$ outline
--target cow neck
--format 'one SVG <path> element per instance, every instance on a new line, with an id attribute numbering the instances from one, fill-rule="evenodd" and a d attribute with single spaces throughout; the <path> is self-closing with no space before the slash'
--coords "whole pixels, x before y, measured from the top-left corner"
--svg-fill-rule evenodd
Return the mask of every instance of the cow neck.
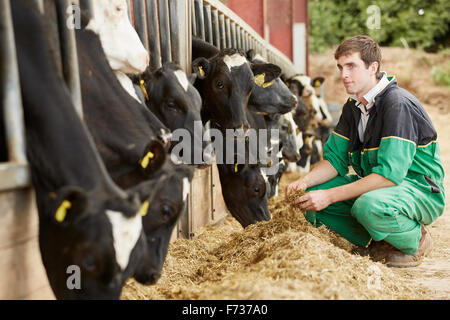
<path id="1" fill-rule="evenodd" d="M 81 120 L 75 111 L 67 88 L 63 85 L 64 81 L 57 75 L 56 66 L 50 54 L 48 40 L 40 16 L 35 12 L 28 10 L 21 10 L 13 5 L 14 27 L 22 91 L 27 143 L 27 155 L 32 170 L 33 182 L 42 183 L 34 187 L 42 187 L 48 190 L 55 190 L 67 185 L 78 186 L 86 190 L 91 190 L 103 188 L 113 190 L 118 194 L 124 195 L 122 191 L 113 185 L 96 150 L 91 138 Z"/>

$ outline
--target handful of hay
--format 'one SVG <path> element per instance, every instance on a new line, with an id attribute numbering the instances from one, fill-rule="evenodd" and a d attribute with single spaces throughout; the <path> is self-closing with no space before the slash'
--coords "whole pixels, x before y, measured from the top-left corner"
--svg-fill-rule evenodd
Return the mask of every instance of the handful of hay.
<path id="1" fill-rule="evenodd" d="M 353 245 L 324 226 L 315 229 L 291 203 L 285 201 L 284 194 L 269 201 L 269 208 L 273 219 L 248 226 L 244 230 L 234 218 L 229 217 L 220 225 L 206 227 L 201 229 L 193 240 L 178 239 L 170 244 L 161 279 L 154 286 L 144 286 L 130 279 L 121 294 L 123 299 L 286 299 L 408 299 L 426 298 L 426 291 L 411 287 L 408 283 L 382 264 L 372 262 L 369 258 L 352 254 Z M 374 277 L 378 277 L 380 286 L 372 286 Z M 301 191 L 291 196 L 299 197 Z"/>

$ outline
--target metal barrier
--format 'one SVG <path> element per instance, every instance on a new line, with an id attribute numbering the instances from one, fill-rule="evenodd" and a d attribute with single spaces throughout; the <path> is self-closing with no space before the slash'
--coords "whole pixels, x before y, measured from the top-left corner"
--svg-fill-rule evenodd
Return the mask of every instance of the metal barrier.
<path id="1" fill-rule="evenodd" d="M 25 132 L 18 67 L 10 4 L 10 0 L 0 0 L 1 45 L 2 50 L 1 63 L 6 68 L 1 76 L 1 90 L 3 94 L 2 109 L 3 110 L 6 140 L 8 155 L 8 162 L 4 163 L 0 163 L 0 191 L 12 190 L 27 187 L 31 185 L 31 181 L 29 169 L 26 158 L 25 145 Z M 61 48 L 61 54 L 64 78 L 71 93 L 73 102 L 78 114 L 82 117 L 81 92 L 79 78 L 77 53 L 75 39 L 74 30 L 67 28 L 66 23 L 68 15 L 67 11 L 71 3 L 69 0 L 56 0 L 55 4 L 58 15 L 58 20 Z M 43 0 L 35 0 L 40 12 L 44 12 L 44 4 Z"/>

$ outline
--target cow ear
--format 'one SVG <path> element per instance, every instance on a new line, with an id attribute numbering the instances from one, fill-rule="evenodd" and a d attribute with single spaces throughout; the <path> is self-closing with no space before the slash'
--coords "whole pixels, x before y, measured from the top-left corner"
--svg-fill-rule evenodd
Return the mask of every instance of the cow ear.
<path id="1" fill-rule="evenodd" d="M 76 218 L 81 216 L 87 212 L 88 204 L 88 199 L 86 191 L 81 188 L 73 186 L 65 186 L 58 191 L 58 196 L 53 193 L 49 196 L 55 200 L 56 200 L 53 208 L 53 216 L 54 220 L 58 223 L 67 225 L 74 221 Z"/>
<path id="2" fill-rule="evenodd" d="M 324 77 L 317 77 L 311 80 L 311 84 L 312 86 L 317 88 L 321 86 L 324 83 L 325 79 Z"/>
<path id="3" fill-rule="evenodd" d="M 210 62 L 205 58 L 201 57 L 196 59 L 195 59 L 192 64 L 193 72 L 197 75 L 198 79 L 204 80 L 209 74 L 210 68 Z"/>
<path id="4" fill-rule="evenodd" d="M 268 63 L 265 63 L 261 64 L 251 64 L 251 67 L 255 77 L 255 82 L 258 86 L 265 87 L 270 86 L 276 78 L 278 78 L 281 74 L 281 68 L 276 65 Z"/>
<path id="5" fill-rule="evenodd" d="M 195 82 L 197 78 L 197 74 L 195 73 L 191 73 L 193 74 L 188 75 L 188 79 L 191 84 L 194 85 Z"/>
<path id="6" fill-rule="evenodd" d="M 147 176 L 151 176 L 154 172 L 160 169 L 165 162 L 166 154 L 163 144 L 157 140 L 153 140 L 148 144 L 143 153 L 139 161 L 139 165 L 144 172 Z"/>
<path id="7" fill-rule="evenodd" d="M 253 61 L 253 60 L 256 55 L 256 51 L 253 49 L 251 49 L 246 52 L 246 56 L 249 61 Z"/>

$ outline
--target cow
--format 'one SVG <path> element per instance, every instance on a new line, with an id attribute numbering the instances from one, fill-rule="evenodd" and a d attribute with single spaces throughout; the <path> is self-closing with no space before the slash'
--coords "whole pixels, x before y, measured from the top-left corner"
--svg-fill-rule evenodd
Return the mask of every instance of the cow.
<path id="1" fill-rule="evenodd" d="M 184 71 L 176 64 L 172 62 L 165 62 L 162 67 L 152 72 L 149 68 L 142 74 L 133 78 L 134 85 L 139 88 L 138 92 L 142 93 L 144 102 L 148 109 L 165 125 L 173 132 L 178 129 L 186 129 L 189 133 L 191 137 L 191 157 L 188 164 L 196 164 L 200 168 L 205 168 L 204 164 L 212 163 L 213 155 L 205 149 L 209 143 L 208 139 L 203 139 L 202 131 L 198 133 L 194 130 L 196 125 L 201 127 L 197 129 L 203 129 L 201 115 L 202 100 L 199 93 L 192 84 L 195 82 L 196 74 L 186 75 Z M 194 156 L 196 152 L 203 154 L 204 160 L 199 163 L 195 163 Z M 173 141 L 172 147 L 176 144 Z"/>
<path id="2" fill-rule="evenodd" d="M 266 115 L 279 114 L 287 114 L 296 108 L 298 103 L 297 97 L 293 94 L 282 80 L 278 77 L 272 81 L 262 86 L 259 86 L 255 84 L 251 95 L 249 99 L 248 106 L 249 110 L 258 113 Z M 251 63 L 262 64 L 267 62 L 264 58 L 253 50 L 249 50 L 246 54 L 247 58 Z"/>
<path id="3" fill-rule="evenodd" d="M 270 214 L 268 208 L 268 196 L 270 192 L 270 186 L 267 175 L 263 171 L 261 166 L 257 164 L 252 165 L 247 163 L 241 164 L 218 164 L 218 169 L 220 181 L 222 189 L 222 194 L 226 205 L 231 214 L 244 228 L 251 224 L 261 221 L 266 221 L 270 220 Z"/>
<path id="4" fill-rule="evenodd" d="M 123 89 L 109 64 L 103 52 L 99 37 L 93 31 L 86 29 L 76 30 L 81 75 L 83 79 L 82 83 L 83 107 L 85 111 L 85 119 L 97 145 L 99 151 L 114 181 L 123 188 L 136 188 L 152 190 L 157 194 L 149 198 L 142 197 L 142 201 L 146 202 L 149 214 L 143 217 L 144 232 L 148 241 L 147 248 L 150 255 L 151 277 L 151 283 L 155 283 L 159 279 L 167 248 L 174 226 L 186 206 L 186 194 L 193 176 L 193 169 L 189 168 L 184 165 L 177 166 L 173 164 L 162 145 L 153 140 L 149 147 L 147 142 L 165 127 L 154 114 L 143 105 L 135 100 Z M 165 208 L 172 208 L 169 213 Z"/>
<path id="5" fill-rule="evenodd" d="M 308 76 L 304 75 L 296 75 L 288 80 L 287 82 L 292 93 L 301 98 L 308 108 L 308 113 L 311 114 L 316 122 L 320 122 L 323 118 L 322 113 L 320 109 L 320 105 L 314 89 L 311 84 L 311 80 Z"/>
<path id="6" fill-rule="evenodd" d="M 249 130 L 249 126 L 245 112 L 247 108 L 249 98 L 253 90 L 255 81 L 262 86 L 271 82 L 281 75 L 281 69 L 276 65 L 264 63 L 252 63 L 247 60 L 244 52 L 237 49 L 230 49 L 216 50 L 214 55 L 212 55 L 214 47 L 204 42 L 205 41 L 192 40 L 193 59 L 192 66 L 193 72 L 197 74 L 197 79 L 195 86 L 199 92 L 202 98 L 202 119 L 203 123 L 212 122 L 221 130 L 232 129 L 240 129 Z"/>
<path id="7" fill-rule="evenodd" d="M 118 299 L 125 281 L 132 276 L 145 285 L 150 281 L 151 273 L 145 235 L 142 229 L 142 216 L 146 212 L 136 193 L 120 189 L 109 177 L 89 133 L 75 111 L 68 91 L 58 73 L 50 52 L 50 45 L 46 36 L 46 27 L 34 0 L 16 0 L 11 2 L 26 132 L 27 157 L 29 162 L 39 216 L 39 243 L 42 259 L 52 289 L 57 299 Z M 70 289 L 68 276 L 77 269 L 81 287 Z"/>

